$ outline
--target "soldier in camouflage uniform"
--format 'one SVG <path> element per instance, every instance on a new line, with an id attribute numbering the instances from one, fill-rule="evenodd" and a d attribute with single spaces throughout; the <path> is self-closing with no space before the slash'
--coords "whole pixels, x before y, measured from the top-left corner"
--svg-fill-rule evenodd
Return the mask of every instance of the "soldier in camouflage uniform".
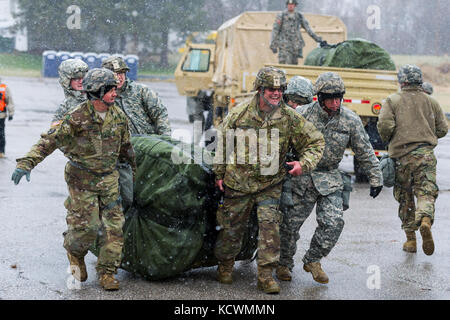
<path id="1" fill-rule="evenodd" d="M 316 168 L 312 172 L 294 178 L 292 184 L 294 205 L 285 215 L 282 227 L 280 265 L 277 269 L 277 277 L 281 280 L 290 281 L 294 263 L 293 258 L 296 252 L 296 243 L 299 238 L 299 230 L 304 222 L 309 217 L 315 205 L 318 226 L 312 238 L 310 247 L 303 258 L 304 270 L 312 273 L 313 279 L 320 283 L 328 283 L 328 277 L 322 269 L 320 262 L 322 258 L 328 255 L 337 242 L 344 226 L 343 211 L 343 180 L 338 168 L 347 146 L 351 147 L 362 167 L 370 178 L 370 195 L 374 198 L 379 194 L 382 188 L 382 174 L 379 168 L 379 163 L 359 116 L 349 109 L 341 105 L 345 90 L 344 83 L 337 73 L 328 72 L 322 74 L 318 77 L 314 87 L 315 92 L 318 96 L 318 101 L 296 109 L 304 118 L 312 123 L 324 136 L 326 144 L 323 156 Z"/>
<path id="2" fill-rule="evenodd" d="M 257 73 L 254 90 L 258 91 L 251 99 L 232 109 L 219 129 L 219 141 L 224 142 L 218 144 L 214 166 L 216 177 L 216 184 L 224 193 L 224 203 L 217 213 L 217 218 L 220 229 L 215 248 L 215 254 L 219 262 L 217 278 L 222 283 L 231 283 L 234 260 L 240 251 L 243 238 L 252 208 L 256 205 L 259 227 L 258 256 L 258 288 L 267 293 L 278 293 L 281 288 L 271 275 L 279 260 L 279 226 L 282 216 L 279 210 L 279 201 L 282 183 L 287 172 L 285 163 L 293 167 L 288 174 L 295 175 L 312 170 L 318 162 L 323 152 L 324 142 L 322 134 L 290 108 L 286 106 L 282 100 L 282 94 L 286 85 L 286 78 L 284 72 L 272 67 L 264 67 Z M 243 135 L 249 134 L 249 140 L 258 139 L 260 145 L 270 146 L 270 156 L 260 150 L 258 156 L 256 148 L 249 143 L 242 147 L 236 146 L 231 147 L 230 143 L 239 139 L 239 132 Z M 299 161 L 286 162 L 286 154 L 292 146 L 299 154 Z M 241 161 L 236 160 L 241 153 Z M 278 132 L 278 137 L 272 136 Z M 226 137 L 223 141 L 220 137 Z"/>
<path id="3" fill-rule="evenodd" d="M 403 246 L 403 250 L 410 252 L 417 252 L 415 231 L 419 229 L 423 240 L 422 247 L 425 254 L 430 255 L 434 253 L 434 242 L 432 237 L 431 228 L 434 220 L 435 204 L 439 189 L 436 183 L 436 165 L 437 161 L 433 150 L 436 146 L 439 138 L 444 137 L 448 131 L 448 125 L 442 109 L 436 100 L 423 92 L 422 83 L 422 72 L 416 65 L 405 65 L 399 69 L 398 80 L 402 91 L 391 95 L 386 99 L 379 117 L 378 128 L 381 137 L 384 142 L 389 143 L 388 147 L 389 155 L 395 162 L 394 198 L 400 203 L 398 212 L 407 240 Z"/>
<path id="4" fill-rule="evenodd" d="M 112 56 L 103 61 L 102 66 L 114 72 L 119 79 L 118 92 L 118 96 L 115 103 L 122 109 L 129 118 L 131 133 L 135 135 L 155 134 L 171 136 L 171 130 L 169 122 L 167 110 L 156 92 L 141 84 L 135 82 L 126 77 L 126 72 L 130 70 L 124 60 L 120 57 L 116 56 Z"/>
<path id="5" fill-rule="evenodd" d="M 114 276 L 121 261 L 124 216 L 119 195 L 117 163 L 120 161 L 129 163 L 135 171 L 134 153 L 130 140 L 130 135 L 127 117 L 114 103 L 117 81 L 114 74 L 109 70 L 96 68 L 89 71 L 83 80 L 83 87 L 88 95 L 88 100 L 66 114 L 61 124 L 51 128 L 23 158 L 17 159 L 17 166 L 11 178 L 17 185 L 25 174 L 30 182 L 30 171 L 56 149 L 63 147 L 64 153 L 69 160 L 65 168 L 65 179 L 68 185 L 69 195 L 65 203 L 68 213 L 66 218 L 68 229 L 64 234 L 64 244 L 74 277 L 80 281 L 86 281 L 87 275 L 84 257 L 96 239 L 99 229 L 102 228 L 97 266 L 100 284 L 106 290 L 117 290 L 120 286 Z"/>
<path id="6" fill-rule="evenodd" d="M 314 33 L 310 27 L 308 22 L 300 12 L 295 11 L 296 4 L 298 4 L 296 0 L 286 0 L 287 10 L 278 15 L 274 23 L 271 37 L 270 48 L 275 55 L 279 48 L 279 54 L 278 56 L 280 64 L 298 64 L 298 58 L 303 58 L 303 48 L 305 44 L 301 34 L 301 28 L 305 29 L 308 34 L 317 42 L 322 46 L 326 46 L 328 44 Z"/>
<path id="7" fill-rule="evenodd" d="M 308 79 L 301 76 L 295 76 L 290 79 L 285 92 L 283 96 L 285 103 L 294 109 L 313 102 L 314 92 L 314 88 L 312 82 Z"/>
<path id="8" fill-rule="evenodd" d="M 58 125 L 64 117 L 65 114 L 87 100 L 85 92 L 82 91 L 82 80 L 88 70 L 88 65 L 80 59 L 69 59 L 62 62 L 58 68 L 59 76 L 59 82 L 63 88 L 64 92 L 65 98 L 56 111 L 52 120 L 52 125 Z"/>

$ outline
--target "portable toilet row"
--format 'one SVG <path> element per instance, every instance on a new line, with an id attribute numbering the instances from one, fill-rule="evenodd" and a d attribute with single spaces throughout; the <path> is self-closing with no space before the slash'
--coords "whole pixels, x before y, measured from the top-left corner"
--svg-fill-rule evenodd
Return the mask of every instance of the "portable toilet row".
<path id="1" fill-rule="evenodd" d="M 89 52 L 90 53 L 57 51 L 48 50 L 43 52 L 42 57 L 43 57 L 42 62 L 42 71 L 43 77 L 51 77 L 55 78 L 59 76 L 58 71 L 59 65 L 64 61 L 68 59 L 78 59 L 82 60 L 88 64 L 89 69 L 101 67 L 102 61 L 111 56 L 111 54 L 107 53 L 100 53 L 100 54 Z M 127 73 L 128 78 L 132 80 L 137 80 L 139 58 L 135 55 L 129 55 L 113 54 L 113 56 L 118 56 L 122 57 L 127 64 L 131 70 Z"/>

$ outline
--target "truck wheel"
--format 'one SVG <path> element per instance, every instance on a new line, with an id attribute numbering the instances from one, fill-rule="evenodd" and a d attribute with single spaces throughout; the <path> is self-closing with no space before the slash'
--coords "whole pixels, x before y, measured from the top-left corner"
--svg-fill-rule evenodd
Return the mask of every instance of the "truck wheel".
<path id="1" fill-rule="evenodd" d="M 353 158 L 354 171 L 355 177 L 355 182 L 358 183 L 368 183 L 369 181 L 369 180 L 367 176 L 363 171 L 358 162 L 356 159 L 357 158 Z"/>

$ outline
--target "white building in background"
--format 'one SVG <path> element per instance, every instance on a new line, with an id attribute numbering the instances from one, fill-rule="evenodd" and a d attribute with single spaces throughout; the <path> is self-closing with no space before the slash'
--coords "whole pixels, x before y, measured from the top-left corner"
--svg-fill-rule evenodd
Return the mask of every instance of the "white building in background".
<path id="1" fill-rule="evenodd" d="M 14 49 L 20 51 L 28 51 L 28 41 L 27 34 L 26 30 L 21 30 L 16 34 L 12 34 L 8 29 L 15 24 L 15 20 L 13 14 L 19 12 L 18 4 L 18 0 L 0 0 L 0 8 L 1 12 L 0 17 L 0 36 L 7 38 L 14 38 Z"/>

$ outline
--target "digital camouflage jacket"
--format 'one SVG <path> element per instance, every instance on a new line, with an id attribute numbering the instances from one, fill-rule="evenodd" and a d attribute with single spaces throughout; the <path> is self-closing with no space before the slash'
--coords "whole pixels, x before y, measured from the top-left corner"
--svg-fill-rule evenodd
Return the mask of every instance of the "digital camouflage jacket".
<path id="1" fill-rule="evenodd" d="M 341 175 L 338 169 L 340 163 L 343 158 L 345 150 L 348 146 L 352 149 L 358 162 L 369 177 L 371 186 L 382 186 L 382 174 L 379 168 L 379 162 L 374 152 L 368 136 L 358 115 L 346 107 L 341 106 L 340 112 L 330 119 L 328 113 L 324 111 L 318 101 L 295 109 L 299 113 L 314 125 L 323 135 L 325 139 L 325 149 L 322 157 L 315 170 L 310 173 L 314 184 L 319 193 L 325 196 L 343 188 Z"/>

